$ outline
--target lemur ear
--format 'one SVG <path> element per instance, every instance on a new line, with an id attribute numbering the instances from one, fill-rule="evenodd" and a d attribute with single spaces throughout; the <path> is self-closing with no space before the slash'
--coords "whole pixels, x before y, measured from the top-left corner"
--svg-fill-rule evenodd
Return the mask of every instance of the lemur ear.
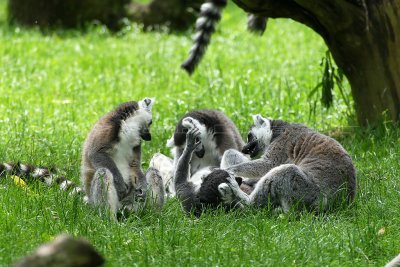
<path id="1" fill-rule="evenodd" d="M 254 125 L 259 126 L 261 126 L 266 123 L 269 123 L 269 120 L 265 118 L 264 118 L 259 114 L 255 114 L 257 115 L 252 115 L 254 123 Z"/>
<path id="2" fill-rule="evenodd" d="M 153 98 L 144 98 L 144 99 L 140 101 L 140 108 L 146 109 L 147 110 L 151 112 L 153 104 L 155 103 L 155 99 Z"/>

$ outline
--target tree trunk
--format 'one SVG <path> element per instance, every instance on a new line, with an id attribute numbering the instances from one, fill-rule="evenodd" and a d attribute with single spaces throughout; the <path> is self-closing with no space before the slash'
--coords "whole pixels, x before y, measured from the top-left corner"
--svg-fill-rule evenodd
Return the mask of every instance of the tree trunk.
<path id="1" fill-rule="evenodd" d="M 154 0 L 147 4 L 141 4 L 133 2 L 128 6 L 128 18 L 135 22 L 143 24 L 146 29 L 153 29 L 163 25 L 173 30 L 185 30 L 191 26 L 192 26 L 196 19 L 201 5 L 205 0 Z"/>
<path id="2" fill-rule="evenodd" d="M 330 50 L 337 64 L 343 71 L 350 83 L 355 104 L 358 120 L 361 125 L 381 122 L 384 114 L 394 121 L 399 121 L 400 117 L 400 1 L 396 0 L 283 0 L 276 1 L 272 0 L 256 1 L 248 0 L 234 0 L 234 2 L 246 11 L 268 17 L 275 18 L 290 18 L 306 25 L 322 36 Z"/>

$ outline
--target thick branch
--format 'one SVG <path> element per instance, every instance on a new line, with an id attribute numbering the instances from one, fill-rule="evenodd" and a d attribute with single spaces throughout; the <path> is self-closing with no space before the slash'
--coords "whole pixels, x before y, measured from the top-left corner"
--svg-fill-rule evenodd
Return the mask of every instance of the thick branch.
<path id="1" fill-rule="evenodd" d="M 247 12 L 260 15 L 271 18 L 289 18 L 306 25 L 311 28 L 318 33 L 323 37 L 328 37 L 327 33 L 324 27 L 318 20 L 315 16 L 306 9 L 291 0 L 281 0 L 277 1 L 273 0 L 262 1 L 240 0 L 233 0 L 237 5 Z"/>

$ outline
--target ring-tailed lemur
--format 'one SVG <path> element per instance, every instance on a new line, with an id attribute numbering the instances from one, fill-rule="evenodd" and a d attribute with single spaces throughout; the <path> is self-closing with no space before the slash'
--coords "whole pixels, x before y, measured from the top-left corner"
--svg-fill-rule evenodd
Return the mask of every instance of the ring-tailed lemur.
<path id="1" fill-rule="evenodd" d="M 218 187 L 221 183 L 226 183 L 230 174 L 224 170 L 219 169 L 209 170 L 208 172 L 204 172 L 202 178 L 196 181 L 191 181 L 190 168 L 191 170 L 191 159 L 196 150 L 201 144 L 200 138 L 201 132 L 197 127 L 193 127 L 185 134 L 186 138 L 185 147 L 180 157 L 179 157 L 174 176 L 174 180 L 177 198 L 181 201 L 184 210 L 189 213 L 192 213 L 197 216 L 200 216 L 203 211 L 208 208 L 215 208 L 222 204 L 226 209 L 237 203 L 229 203 L 224 206 Z M 241 179 L 237 178 L 237 183 L 241 183 Z"/>
<path id="2" fill-rule="evenodd" d="M 201 176 L 204 176 L 203 172 L 209 173 L 210 168 L 220 167 L 222 157 L 225 151 L 229 149 L 242 149 L 244 143 L 240 134 L 234 123 L 223 113 L 216 110 L 204 109 L 194 110 L 184 115 L 177 124 L 173 136 L 168 140 L 167 145 L 171 150 L 174 160 L 174 167 L 176 168 L 178 161 L 182 154 L 185 147 L 186 139 L 186 133 L 189 129 L 196 128 L 199 132 L 198 138 L 200 142 L 196 148 L 190 162 L 190 180 L 198 182 Z"/>
<path id="3" fill-rule="evenodd" d="M 184 69 L 190 74 L 194 71 L 196 67 L 199 63 L 204 55 L 208 45 L 209 45 L 211 37 L 215 30 L 216 25 L 220 20 L 222 11 L 227 4 L 227 0 L 210 0 L 201 5 L 199 17 L 196 22 L 196 34 L 193 40 L 193 45 L 189 53 L 189 58 L 180 66 Z M 250 31 L 257 32 L 261 34 L 265 31 L 266 25 L 266 18 L 258 15 L 249 14 L 248 19 L 248 28 Z"/>
<path id="4" fill-rule="evenodd" d="M 164 201 L 164 189 L 161 176 L 155 169 L 150 168 L 145 176 L 142 171 L 141 166 L 141 140 L 151 141 L 151 135 L 149 131 L 152 120 L 152 107 L 155 100 L 146 98 L 138 102 L 133 101 L 122 104 L 115 110 L 102 117 L 93 127 L 84 143 L 82 156 L 81 173 L 81 180 L 89 203 L 96 206 L 107 204 L 113 215 L 122 208 L 130 210 L 134 210 L 138 208 L 138 201 L 145 200 L 148 189 L 148 182 L 157 206 L 162 206 Z"/>
<path id="5" fill-rule="evenodd" d="M 70 189 L 74 192 L 84 191 L 89 203 L 96 206 L 107 206 L 114 216 L 120 209 L 129 210 L 136 209 L 142 205 L 138 202 L 144 201 L 149 190 L 151 195 L 150 200 L 156 207 L 162 207 L 164 200 L 164 189 L 162 178 L 157 170 L 153 168 L 149 168 L 145 176 L 141 168 L 141 140 L 151 140 L 149 129 L 152 122 L 152 116 L 151 111 L 154 100 L 146 98 L 138 102 L 133 101 L 122 104 L 114 110 L 106 114 L 94 125 L 84 143 L 82 155 L 81 174 L 82 189 L 62 176 L 56 178 L 55 173 L 48 168 L 19 164 L 0 164 L 0 174 L 3 170 L 12 174 L 35 178 L 50 185 L 55 181 L 59 184 L 61 189 Z"/>
<path id="6" fill-rule="evenodd" d="M 265 206 L 270 202 L 273 206 L 282 208 L 286 213 L 292 205 L 311 210 L 320 211 L 333 206 L 345 198 L 349 203 L 354 199 L 356 192 L 356 172 L 350 157 L 344 148 L 335 140 L 299 124 L 291 124 L 278 120 L 270 120 L 255 114 L 254 124 L 251 128 L 248 137 L 248 142 L 242 151 L 254 157 L 263 153 L 261 158 L 244 162 L 228 167 L 230 159 L 238 156 L 240 152 L 232 150 L 226 152 L 224 159 L 227 171 L 237 176 L 255 178 L 259 179 L 250 195 L 242 192 L 234 179 L 228 178 L 229 182 L 220 185 L 219 189 L 226 203 L 235 202 L 241 202 L 248 205 Z"/>

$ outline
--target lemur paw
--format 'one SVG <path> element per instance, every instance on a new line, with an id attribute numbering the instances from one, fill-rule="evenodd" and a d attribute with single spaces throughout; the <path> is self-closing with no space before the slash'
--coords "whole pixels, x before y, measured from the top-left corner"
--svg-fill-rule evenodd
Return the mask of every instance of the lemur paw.
<path id="1" fill-rule="evenodd" d="M 193 150 L 199 146 L 201 142 L 199 136 L 200 138 L 200 134 L 201 134 L 198 128 L 195 127 L 190 129 L 189 130 L 186 135 L 186 145 L 188 149 Z"/>

